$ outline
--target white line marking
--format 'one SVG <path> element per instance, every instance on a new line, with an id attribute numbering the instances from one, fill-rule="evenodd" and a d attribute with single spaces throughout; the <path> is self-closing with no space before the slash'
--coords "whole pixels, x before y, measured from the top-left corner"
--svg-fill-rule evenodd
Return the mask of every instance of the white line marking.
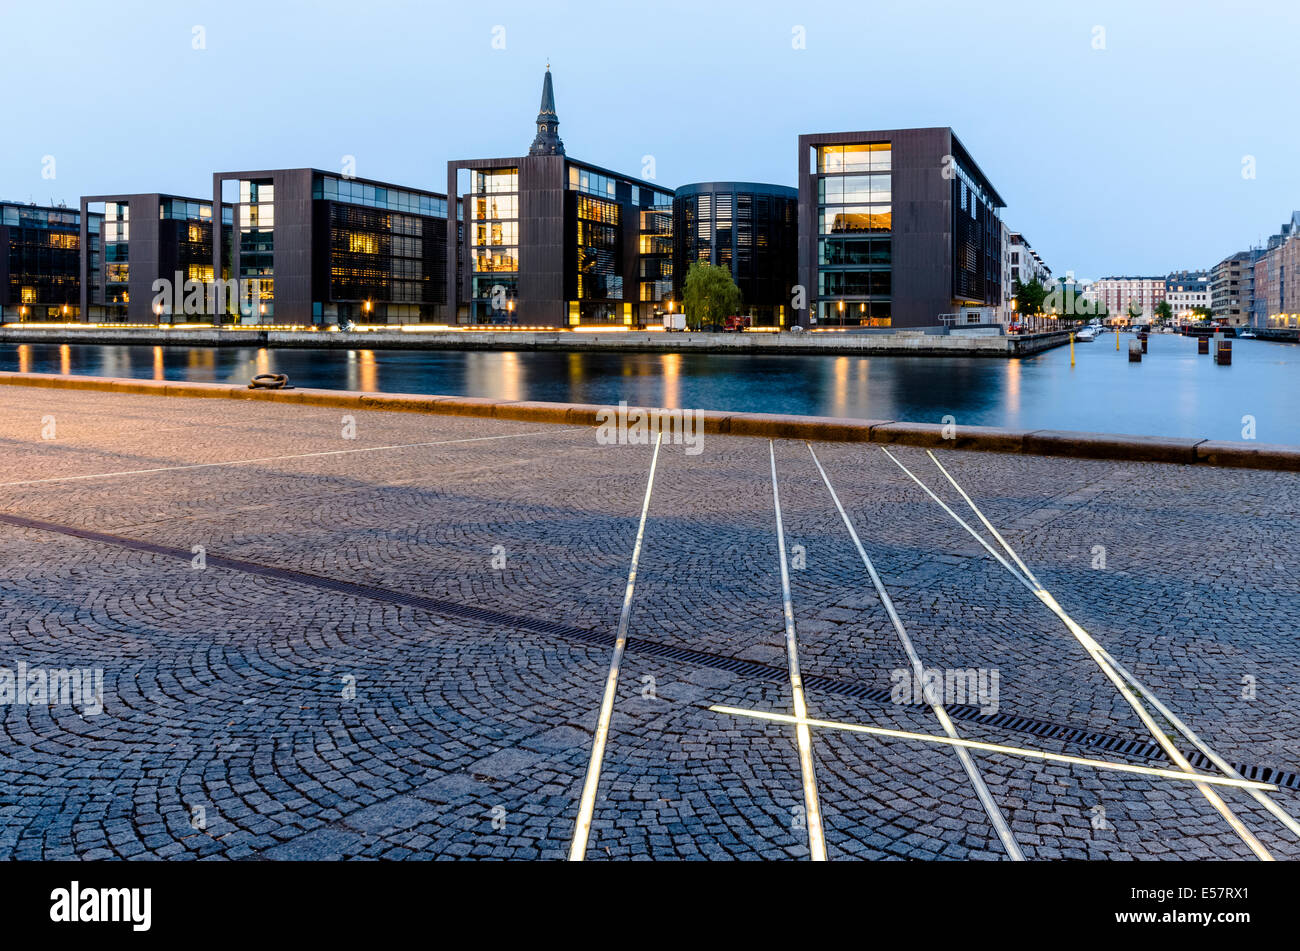
<path id="1" fill-rule="evenodd" d="M 569 854 L 569 861 L 583 861 L 587 850 L 594 807 L 615 699 L 621 663 L 625 650 L 635 583 L 662 436 L 660 431 L 656 440 L 638 527 L 610 668 L 607 677 L 590 759 Z"/>
<path id="2" fill-rule="evenodd" d="M 1145 706 L 1138 702 L 1123 680 L 1107 660 L 1103 649 L 1087 632 L 1070 617 L 1048 591 L 1030 580 L 991 547 L 984 538 L 959 516 L 901 462 L 882 446 L 882 451 L 1045 605 L 1060 619 L 1130 706 L 1171 760 L 1186 773 L 1195 773 L 1193 767 L 1154 720 Z M 1197 789 L 1220 814 L 1259 859 L 1272 862 L 1273 857 L 1263 845 L 1235 815 L 1218 793 L 1207 785 L 1197 782 Z M 971 507 L 975 508 L 973 502 L 963 493 Z"/>
<path id="3" fill-rule="evenodd" d="M 773 440 L 768 440 L 782 588 L 786 646 L 795 716 L 801 721 L 807 720 L 807 709 L 798 660 L 797 640 L 790 587 L 782 518 L 776 472 Z M 811 749 L 811 735 L 806 722 L 797 722 L 796 735 L 804 791 L 805 809 L 810 853 L 812 861 L 827 861 L 827 854 Z"/>
<path id="4" fill-rule="evenodd" d="M 575 432 L 586 427 L 575 427 L 558 430 L 538 431 L 407 444 L 403 444 L 254 458 L 202 464 L 193 464 L 72 476 L 64 476 L 41 479 L 0 483 L 0 487 L 9 487 L 116 477 L 122 476 L 197 469 L 202 468 L 233 466 L 326 456 L 456 444 L 544 435 L 557 432 Z"/>
<path id="5" fill-rule="evenodd" d="M 1241 779 L 1241 775 L 1225 760 L 1204 742 L 1178 717 L 1103 647 L 1098 643 L 1098 651 L 1130 685 L 1139 690 L 1153 707 L 1190 742 L 1228 776 Z M 1015 561 L 1030 581 L 1039 588 L 1043 587 L 1034 574 L 997 530 L 989 521 L 933 453 L 931 458 L 997 541 Z M 1300 839 L 1300 823 L 1269 797 L 1255 789 L 1251 789 L 1251 796 Z"/>
<path id="6" fill-rule="evenodd" d="M 924 682 L 924 666 L 910 638 L 880 577 L 859 538 L 823 467 L 810 444 L 806 443 L 813 460 L 818 469 L 847 529 L 908 656 L 918 683 Z M 972 783 L 978 797 L 1008 855 L 1015 861 L 1024 861 L 1024 856 L 1001 810 L 994 800 L 973 759 L 962 744 L 957 744 L 955 752 Z M 931 707 L 947 735 L 955 740 L 960 738 L 956 728 L 942 703 L 931 702 Z"/>
<path id="7" fill-rule="evenodd" d="M 799 720 L 790 715 L 714 704 L 708 708 L 712 712 L 794 724 L 801 722 L 809 726 L 919 742 L 939 744 L 1041 760 L 1145 775 L 1187 782 L 1197 782 L 1253 790 L 1278 790 L 1276 785 L 1242 779 L 1201 774 L 1190 775 L 1181 771 L 1073 756 L 966 739 L 841 722 L 816 719 Z"/>

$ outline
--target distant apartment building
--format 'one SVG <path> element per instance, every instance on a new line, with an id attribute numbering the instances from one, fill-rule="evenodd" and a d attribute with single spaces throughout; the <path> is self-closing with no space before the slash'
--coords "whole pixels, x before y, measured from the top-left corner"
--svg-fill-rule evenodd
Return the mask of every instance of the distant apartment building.
<path id="1" fill-rule="evenodd" d="M 1260 253 L 1254 250 L 1238 252 L 1222 260 L 1212 269 L 1210 277 L 1210 305 L 1214 319 L 1232 326 L 1243 326 L 1249 323 L 1253 308 L 1254 264 Z"/>
<path id="2" fill-rule="evenodd" d="M 1039 253 L 1030 244 L 1022 233 L 1013 231 L 1008 234 L 1009 256 L 1009 269 L 1013 283 L 1027 284 L 1037 279 L 1042 285 L 1051 284 L 1052 272 Z"/>
<path id="3" fill-rule="evenodd" d="M 1085 299 L 1106 310 L 1110 322 L 1125 324 L 1149 323 L 1153 321 L 1156 307 L 1166 299 L 1166 279 L 1162 276 L 1119 276 L 1101 278 L 1089 284 L 1084 295 Z"/>
<path id="4" fill-rule="evenodd" d="M 212 256 L 214 227 L 213 206 L 209 200 L 154 193 L 87 196 L 81 197 L 79 308 L 85 322 L 175 322 L 183 316 L 183 286 L 189 281 L 202 290 L 194 299 L 203 305 L 190 319 L 207 320 L 206 292 L 201 289 L 213 280 Z M 163 303 L 155 304 L 155 282 L 161 280 L 177 285 Z"/>
<path id="5" fill-rule="evenodd" d="M 1170 273 L 1165 279 L 1166 287 L 1165 298 L 1169 303 L 1175 319 L 1183 322 L 1193 320 L 1196 310 L 1210 310 L 1210 272 L 1203 270 L 1183 270 Z"/>
<path id="6" fill-rule="evenodd" d="M 673 201 L 673 227 L 667 239 L 674 249 L 672 264 L 667 276 L 673 286 L 673 297 L 680 302 L 690 265 L 698 262 L 723 267 L 729 270 L 742 295 L 741 313 L 752 317 L 754 325 L 785 326 L 791 322 L 793 288 L 797 281 L 797 238 L 798 190 L 787 186 L 740 182 L 712 182 L 678 186 Z M 643 246 L 654 239 L 643 235 Z M 662 269 L 651 267 L 657 277 Z M 642 269 L 649 263 L 643 258 Z"/>
<path id="7" fill-rule="evenodd" d="M 806 290 L 808 307 L 799 314 L 800 324 L 820 326 L 923 327 L 951 323 L 994 323 L 1003 300 L 1001 210 L 1006 204 L 949 127 L 800 135 L 798 145 L 799 181 L 799 282 Z"/>
<path id="8" fill-rule="evenodd" d="M 1012 299 L 1014 295 L 1014 283 L 1012 275 L 1011 248 L 1011 232 L 1004 221 L 1000 221 L 1001 297 L 1001 302 L 998 315 L 998 322 L 1005 324 L 1014 321 L 1014 312 L 1012 306 Z"/>
<path id="9" fill-rule="evenodd" d="M 41 206 L 11 202 L 0 202 L 0 319 L 18 321 L 75 320 L 80 314 L 79 291 L 79 261 L 82 215 L 76 210 L 61 206 Z M 90 222 L 92 233 L 98 230 L 98 219 Z"/>
<path id="10" fill-rule="evenodd" d="M 1253 301 L 1251 324 L 1258 327 L 1289 328 L 1300 328 L 1300 211 L 1294 211 L 1290 220 L 1276 234 L 1272 236 L 1253 262 L 1252 275 Z"/>

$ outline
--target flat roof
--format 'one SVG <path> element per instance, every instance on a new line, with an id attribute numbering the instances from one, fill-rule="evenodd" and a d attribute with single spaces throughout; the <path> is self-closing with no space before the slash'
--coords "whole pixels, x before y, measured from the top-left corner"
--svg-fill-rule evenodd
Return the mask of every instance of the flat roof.
<path id="1" fill-rule="evenodd" d="M 277 174 L 299 172 L 325 176 L 382 188 L 413 192 L 443 199 L 447 198 L 446 194 L 415 186 L 370 179 L 358 176 L 346 176 L 340 172 L 325 170 L 313 167 L 292 167 L 288 168 L 253 170 L 241 170 L 213 173 L 214 178 L 223 180 L 265 177 L 270 177 Z"/>

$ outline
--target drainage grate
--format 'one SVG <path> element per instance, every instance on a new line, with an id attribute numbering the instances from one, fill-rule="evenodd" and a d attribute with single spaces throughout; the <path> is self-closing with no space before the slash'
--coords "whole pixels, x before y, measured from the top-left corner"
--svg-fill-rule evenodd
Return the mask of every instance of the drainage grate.
<path id="1" fill-rule="evenodd" d="M 513 629 L 523 630 L 600 647 L 612 647 L 616 636 L 566 624 L 493 610 L 376 586 L 365 585 L 239 559 L 209 554 L 207 564 L 276 580 L 292 582 L 352 596 Z M 1158 744 L 1008 713 L 984 714 L 972 705 L 953 705 L 945 708 L 954 719 L 1148 760 L 1162 760 L 1165 756 Z M 628 637 L 627 650 L 699 667 L 727 671 L 749 679 L 785 684 L 789 674 L 784 668 L 658 642 Z M 189 561 L 193 555 L 190 551 L 122 536 L 0 513 L 0 522 Z M 881 704 L 892 704 L 890 689 L 814 675 L 804 677 L 804 688 Z M 1300 790 L 1300 773 L 1232 762 L 1232 768 L 1248 779 Z M 1200 752 L 1183 753 L 1198 768 L 1211 771 L 1215 765 Z M 926 710 L 926 704 L 906 704 L 911 709 Z"/>

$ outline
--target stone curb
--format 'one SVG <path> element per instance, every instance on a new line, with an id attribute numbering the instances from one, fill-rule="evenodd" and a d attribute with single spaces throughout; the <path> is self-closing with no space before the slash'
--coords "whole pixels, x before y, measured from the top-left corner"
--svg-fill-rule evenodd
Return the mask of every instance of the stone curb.
<path id="1" fill-rule="evenodd" d="M 947 436 L 940 424 L 753 413 L 698 411 L 704 433 L 818 441 L 862 442 L 1048 456 L 1185 464 L 1300 472 L 1300 446 L 1051 430 L 1021 431 L 979 426 L 958 426 Z M 596 426 L 608 420 L 611 408 L 593 405 L 412 394 L 392 394 L 318 389 L 252 390 L 242 385 L 0 372 L 0 385 L 86 390 L 139 395 L 257 400 L 343 408 L 468 416 L 578 426 Z M 632 414 L 645 408 L 629 407 Z"/>

